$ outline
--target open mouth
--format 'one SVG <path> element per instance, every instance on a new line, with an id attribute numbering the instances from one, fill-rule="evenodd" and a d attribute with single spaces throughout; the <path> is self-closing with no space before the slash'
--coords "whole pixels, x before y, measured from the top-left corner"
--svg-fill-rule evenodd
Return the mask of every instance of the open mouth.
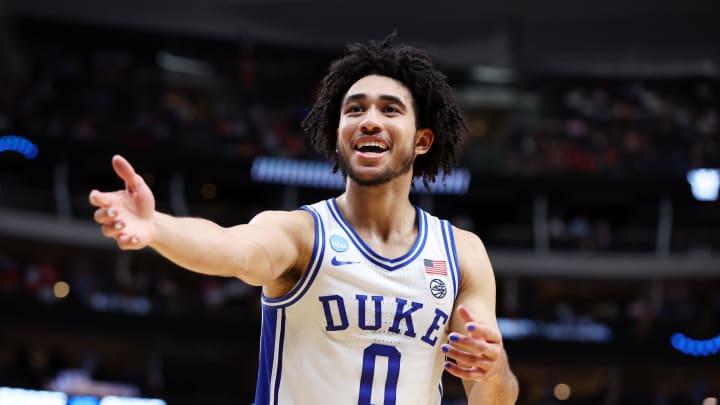
<path id="1" fill-rule="evenodd" d="M 375 155 L 380 154 L 388 150 L 388 146 L 382 142 L 376 141 L 361 141 L 356 145 L 355 150 L 360 152 L 364 154 L 368 154 Z"/>

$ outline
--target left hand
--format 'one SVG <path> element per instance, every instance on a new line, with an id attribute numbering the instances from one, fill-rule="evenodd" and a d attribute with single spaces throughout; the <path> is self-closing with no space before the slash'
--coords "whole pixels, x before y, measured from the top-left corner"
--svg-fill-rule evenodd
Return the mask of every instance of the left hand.
<path id="1" fill-rule="evenodd" d="M 504 352 L 501 333 L 495 328 L 483 323 L 476 321 L 468 309 L 461 304 L 457 310 L 457 315 L 463 320 L 466 333 L 451 332 L 448 344 L 444 344 L 440 347 L 448 357 L 454 359 L 457 363 L 447 361 L 444 368 L 451 374 L 465 380 L 483 381 L 498 376 L 502 376 L 506 362 L 501 360 Z"/>

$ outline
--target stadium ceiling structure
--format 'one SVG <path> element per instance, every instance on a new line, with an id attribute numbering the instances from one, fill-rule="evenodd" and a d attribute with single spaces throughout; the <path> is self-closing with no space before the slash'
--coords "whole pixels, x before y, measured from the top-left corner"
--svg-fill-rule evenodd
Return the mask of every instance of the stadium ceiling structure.
<path id="1" fill-rule="evenodd" d="M 348 42 L 379 39 L 396 29 L 402 41 L 428 48 L 442 64 L 457 67 L 484 65 L 535 70 L 594 70 L 598 73 L 632 71 L 642 74 L 669 74 L 687 72 L 715 76 L 720 70 L 720 49 L 716 46 L 720 39 L 720 8 L 711 0 L 682 1 L 678 0 L 639 1 L 601 0 L 586 1 L 558 0 L 550 3 L 527 0 L 497 1 L 449 0 L 441 2 L 428 0 L 387 2 L 378 0 L 351 2 L 336 0 L 107 0 L 92 2 L 81 0 L 0 0 L 0 10 L 5 10 L 6 17 L 32 18 L 105 25 L 226 38 L 287 46 L 340 49 Z"/>

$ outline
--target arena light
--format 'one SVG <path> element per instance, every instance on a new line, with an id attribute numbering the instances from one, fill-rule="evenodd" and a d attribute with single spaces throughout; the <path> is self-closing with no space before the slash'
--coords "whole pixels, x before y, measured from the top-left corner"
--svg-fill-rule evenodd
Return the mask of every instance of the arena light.
<path id="1" fill-rule="evenodd" d="M 570 398 L 571 394 L 571 389 L 569 385 L 564 383 L 560 383 L 555 385 L 553 389 L 553 393 L 554 395 L 557 400 L 564 401 Z"/>
<path id="2" fill-rule="evenodd" d="M 68 400 L 67 405 L 98 405 L 100 400 L 99 398 L 91 396 L 73 396 Z"/>
<path id="3" fill-rule="evenodd" d="M 251 178 L 256 182 L 330 189 L 342 189 L 346 186 L 344 178 L 339 172 L 333 173 L 331 164 L 319 161 L 260 156 L 254 159 L 251 169 Z M 468 190 L 471 176 L 469 170 L 460 168 L 455 170 L 443 180 L 442 174 L 438 176 L 438 181 L 429 184 L 429 189 L 426 189 L 421 180 L 416 178 L 413 183 L 413 192 L 418 193 L 443 194 L 465 194 Z"/>
<path id="4" fill-rule="evenodd" d="M 0 405 L 24 405 L 28 404 L 41 405 L 65 405 L 67 401 L 67 396 L 65 393 L 61 392 L 15 388 L 9 387 L 0 387 Z"/>
<path id="5" fill-rule="evenodd" d="M 21 154 L 28 159 L 34 159 L 38 156 L 39 148 L 34 143 L 23 137 L 15 135 L 6 135 L 0 137 L 0 152 L 13 151 Z"/>
<path id="6" fill-rule="evenodd" d="M 706 357 L 720 353 L 720 335 L 710 339 L 700 340 L 691 338 L 681 333 L 675 333 L 670 337 L 671 344 L 675 349 L 687 355 L 695 357 Z"/>
<path id="7" fill-rule="evenodd" d="M 704 168 L 698 168 L 687 172 L 687 180 L 691 186 L 691 192 L 696 199 L 700 201 L 714 201 L 718 199 L 720 184 L 720 169 Z"/>
<path id="8" fill-rule="evenodd" d="M 613 340 L 613 333 L 609 326 L 605 324 L 591 321 L 586 321 L 579 323 L 557 322 L 546 322 L 533 320 L 525 318 L 515 319 L 499 317 L 497 321 L 501 332 L 504 338 L 512 340 L 521 340 L 541 337 L 550 341 L 569 342 L 581 342 L 608 343 Z"/>
<path id="9" fill-rule="evenodd" d="M 100 405 L 166 405 L 166 401 L 159 399 L 137 398 L 120 397 L 113 396 L 106 396 L 100 401 Z"/>
<path id="10" fill-rule="evenodd" d="M 69 399 L 66 393 L 61 391 L 35 390 L 20 388 L 0 386 L 0 405 L 109 405 L 167 405 L 166 401 L 161 399 L 110 395 L 103 396 L 83 395 L 72 395 Z"/>
<path id="11" fill-rule="evenodd" d="M 476 65 L 471 70 L 471 77 L 478 82 L 482 82 L 502 84 L 509 84 L 515 81 L 516 76 L 514 71 L 511 69 L 503 67 L 480 65 Z"/>
<path id="12" fill-rule="evenodd" d="M 212 69 L 209 63 L 201 60 L 174 55 L 168 52 L 160 52 L 156 57 L 158 65 L 162 68 L 168 71 L 192 75 L 207 76 L 212 76 Z"/>
<path id="13" fill-rule="evenodd" d="M 254 181 L 266 183 L 334 189 L 340 189 L 344 188 L 344 179 L 339 172 L 333 173 L 331 164 L 324 162 L 260 156 L 254 159 L 251 168 L 251 177 Z"/>

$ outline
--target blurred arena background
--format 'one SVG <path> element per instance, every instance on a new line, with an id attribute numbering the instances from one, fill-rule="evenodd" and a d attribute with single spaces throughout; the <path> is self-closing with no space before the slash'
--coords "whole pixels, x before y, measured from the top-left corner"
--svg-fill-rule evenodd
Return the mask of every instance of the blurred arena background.
<path id="1" fill-rule="evenodd" d="M 93 225 L 88 190 L 121 187 L 110 166 L 110 156 L 119 152 L 130 159 L 157 194 L 159 209 L 175 214 L 207 217 L 226 226 L 246 221 L 261 209 L 288 209 L 338 193 L 318 155 L 311 150 L 299 127 L 330 60 L 341 54 L 346 42 L 381 38 L 396 28 L 402 41 L 428 48 L 455 88 L 475 135 L 466 140 L 462 168 L 446 187 L 412 195 L 416 203 L 477 233 L 488 247 L 499 287 L 497 309 L 507 349 L 522 389 L 519 404 L 717 404 L 720 388 L 720 206 L 717 197 L 720 162 L 720 8 L 713 1 L 489 1 L 343 2 L 332 0 L 95 1 L 0 0 L 0 388 L 0 405 L 24 403 L 121 404 L 124 398 L 146 398 L 148 404 L 251 404 L 254 394 L 259 333 L 258 290 L 236 281 L 183 272 L 151 251 L 121 252 Z M 459 382 L 448 377 L 444 404 L 464 404 Z M 38 391 L 65 392 L 60 400 Z"/>

